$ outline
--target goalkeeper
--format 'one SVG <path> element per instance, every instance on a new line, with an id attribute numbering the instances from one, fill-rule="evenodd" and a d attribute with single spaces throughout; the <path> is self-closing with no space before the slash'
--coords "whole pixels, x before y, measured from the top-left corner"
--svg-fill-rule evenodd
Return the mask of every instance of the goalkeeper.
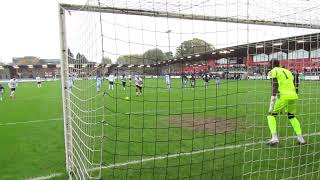
<path id="1" fill-rule="evenodd" d="M 269 77 L 271 78 L 272 82 L 272 93 L 270 105 L 269 110 L 269 115 L 267 116 L 268 124 L 272 137 L 268 142 L 269 145 L 274 145 L 279 143 L 279 138 L 277 134 L 276 117 L 279 113 L 287 113 L 288 118 L 297 136 L 297 140 L 299 144 L 307 144 L 303 137 L 299 121 L 295 116 L 296 112 L 296 105 L 298 98 L 297 92 L 298 90 L 298 81 L 289 70 L 280 67 L 280 62 L 276 59 L 271 59 L 269 66 L 271 70 L 269 73 Z"/>

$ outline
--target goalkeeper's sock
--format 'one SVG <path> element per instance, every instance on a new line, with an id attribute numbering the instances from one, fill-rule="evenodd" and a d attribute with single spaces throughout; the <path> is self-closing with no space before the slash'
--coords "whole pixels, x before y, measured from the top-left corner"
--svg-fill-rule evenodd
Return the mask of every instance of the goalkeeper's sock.
<path id="1" fill-rule="evenodd" d="M 296 134 L 297 136 L 298 134 L 298 136 L 302 134 L 302 133 L 299 121 L 295 116 L 294 118 L 290 119 L 290 122 Z"/>
<path id="2" fill-rule="evenodd" d="M 273 134 L 272 135 L 272 140 L 279 140 L 277 133 Z"/>
<path id="3" fill-rule="evenodd" d="M 272 135 L 277 133 L 276 124 L 276 120 L 274 116 L 268 115 L 270 116 L 267 116 L 268 121 L 268 125 L 271 133 Z"/>

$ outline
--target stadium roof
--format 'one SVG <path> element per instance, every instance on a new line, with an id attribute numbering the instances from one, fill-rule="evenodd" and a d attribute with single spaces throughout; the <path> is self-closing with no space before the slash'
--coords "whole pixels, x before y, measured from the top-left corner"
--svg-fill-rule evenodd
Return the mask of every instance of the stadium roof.
<path id="1" fill-rule="evenodd" d="M 283 38 L 257 42 L 222 48 L 211 51 L 201 53 L 193 54 L 189 54 L 181 57 L 177 57 L 164 61 L 159 62 L 155 64 L 146 65 L 141 65 L 137 64 L 133 65 L 127 64 L 120 65 L 116 64 L 110 64 L 106 67 L 154 67 L 161 66 L 169 64 L 174 64 L 183 62 L 188 61 L 200 61 L 207 60 L 211 59 L 216 60 L 223 58 L 234 57 L 245 57 L 249 54 L 253 55 L 258 54 L 269 54 L 279 52 L 283 52 L 287 53 L 291 51 L 302 49 L 309 51 L 315 49 L 320 48 L 320 33 L 316 33 L 312 34 L 309 34 L 297 36 L 287 37 Z"/>
<path id="2" fill-rule="evenodd" d="M 216 49 L 212 51 L 188 55 L 182 57 L 174 58 L 164 62 L 162 62 L 159 64 L 175 63 L 187 60 L 197 61 L 211 59 L 217 60 L 222 58 L 235 57 L 245 57 L 249 54 L 253 55 L 256 54 L 270 54 L 278 52 L 283 52 L 287 53 L 291 51 L 302 49 L 309 51 L 315 49 L 320 48 L 320 33 L 315 33 L 313 34 L 308 34 L 299 36 L 287 37 L 283 38 L 257 42 L 246 44 L 239 45 Z"/>

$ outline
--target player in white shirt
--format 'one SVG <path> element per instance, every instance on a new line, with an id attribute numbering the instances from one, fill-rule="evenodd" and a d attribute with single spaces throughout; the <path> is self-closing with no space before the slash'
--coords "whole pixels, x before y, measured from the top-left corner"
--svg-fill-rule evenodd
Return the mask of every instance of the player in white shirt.
<path id="1" fill-rule="evenodd" d="M 168 90 L 170 90 L 171 82 L 170 75 L 166 74 L 168 75 L 165 75 L 166 85 Z"/>
<path id="2" fill-rule="evenodd" d="M 102 79 L 100 75 L 99 74 L 96 78 L 96 88 L 97 92 L 100 92 L 100 89 L 102 85 Z"/>
<path id="3" fill-rule="evenodd" d="M 69 75 L 68 80 L 67 78 L 67 83 L 68 89 L 70 89 L 71 90 L 74 84 L 73 78 L 72 75 Z"/>
<path id="4" fill-rule="evenodd" d="M 11 91 L 10 94 L 10 98 L 14 99 L 15 97 L 15 92 L 17 85 L 17 81 L 15 77 L 11 79 L 10 80 L 8 83 L 8 85 Z"/>
<path id="5" fill-rule="evenodd" d="M 3 101 L 3 95 L 5 91 L 3 86 L 2 85 L 1 83 L 0 85 L 0 101 Z"/>
<path id="6" fill-rule="evenodd" d="M 110 89 L 114 90 L 114 86 L 115 76 L 111 74 L 108 78 L 109 82 L 109 91 Z"/>
<path id="7" fill-rule="evenodd" d="M 216 87 L 219 87 L 221 82 L 220 77 L 218 75 L 215 79 Z"/>
<path id="8" fill-rule="evenodd" d="M 40 88 L 42 87 L 41 80 L 41 79 L 38 75 L 36 78 L 37 83 L 37 87 Z"/>
<path id="9" fill-rule="evenodd" d="M 141 96 L 142 95 L 143 81 L 143 80 L 140 76 L 136 75 L 135 78 L 136 92 L 136 96 Z"/>

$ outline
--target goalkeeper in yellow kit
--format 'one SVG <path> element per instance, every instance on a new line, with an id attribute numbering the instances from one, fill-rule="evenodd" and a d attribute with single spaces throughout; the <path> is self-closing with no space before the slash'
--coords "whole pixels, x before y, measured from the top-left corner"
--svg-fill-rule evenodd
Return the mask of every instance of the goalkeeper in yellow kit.
<path id="1" fill-rule="evenodd" d="M 269 72 L 269 76 L 272 81 L 272 93 L 269 110 L 269 115 L 267 116 L 269 129 L 270 129 L 272 137 L 268 142 L 269 145 L 274 145 L 279 143 L 279 138 L 277 134 L 276 116 L 281 113 L 286 113 L 291 124 L 297 136 L 297 140 L 299 144 L 306 144 L 306 142 L 303 138 L 299 120 L 295 117 L 296 111 L 296 106 L 298 98 L 297 92 L 298 90 L 298 78 L 294 76 L 289 70 L 280 67 L 280 62 L 276 59 L 272 59 L 269 64 L 271 71 Z"/>

